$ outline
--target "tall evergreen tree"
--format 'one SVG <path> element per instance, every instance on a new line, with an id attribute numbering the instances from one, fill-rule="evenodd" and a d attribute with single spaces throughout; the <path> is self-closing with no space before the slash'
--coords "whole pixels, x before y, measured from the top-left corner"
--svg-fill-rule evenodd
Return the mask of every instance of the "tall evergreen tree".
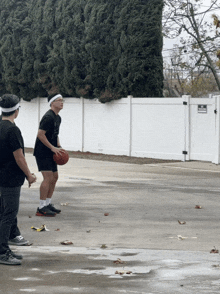
<path id="1" fill-rule="evenodd" d="M 54 0 L 0 0 L 1 11 L 0 16 L 0 58 L 2 62 L 0 66 L 0 88 L 2 92 L 8 91 L 21 95 L 27 100 L 37 96 L 44 96 L 58 91 L 67 96 L 85 97 L 90 99 L 97 98 L 103 103 L 129 95 L 141 97 L 161 97 L 163 86 L 162 45 L 162 30 L 161 26 L 162 16 L 163 0 Z"/>
<path id="2" fill-rule="evenodd" d="M 2 8 L 0 18 L 0 58 L 2 59 L 1 68 L 1 80 L 4 85 L 2 92 L 11 92 L 21 96 L 26 100 L 29 100 L 41 94 L 46 94 L 46 92 L 42 90 L 34 75 L 34 71 L 33 67 L 35 58 L 34 51 L 35 44 L 32 38 L 32 20 L 29 15 L 29 1 L 12 1 L 0 1 L 0 4 Z"/>

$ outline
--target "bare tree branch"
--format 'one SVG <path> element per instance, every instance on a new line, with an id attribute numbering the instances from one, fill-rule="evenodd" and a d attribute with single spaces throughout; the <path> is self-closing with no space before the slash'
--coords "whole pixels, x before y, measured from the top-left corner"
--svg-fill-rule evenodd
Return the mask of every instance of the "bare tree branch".
<path id="1" fill-rule="evenodd" d="M 217 71 L 216 60 L 217 42 L 220 38 L 220 34 L 215 34 L 214 27 L 210 22 L 207 21 L 207 17 L 212 11 L 219 7 L 218 0 L 211 1 L 210 5 L 206 10 L 201 11 L 202 0 L 197 0 L 195 4 L 188 0 L 170 0 L 166 2 L 165 8 L 170 12 L 164 15 L 170 17 L 164 23 L 164 29 L 166 29 L 166 35 L 170 37 L 179 36 L 181 37 L 180 41 L 182 45 L 179 52 L 180 58 L 172 62 L 172 66 L 177 68 L 179 67 L 191 73 L 200 70 L 202 75 L 207 68 L 211 71 L 219 91 L 220 89 L 220 79 Z M 200 77 L 200 72 L 196 74 Z M 220 21 L 219 26 L 220 28 Z"/>

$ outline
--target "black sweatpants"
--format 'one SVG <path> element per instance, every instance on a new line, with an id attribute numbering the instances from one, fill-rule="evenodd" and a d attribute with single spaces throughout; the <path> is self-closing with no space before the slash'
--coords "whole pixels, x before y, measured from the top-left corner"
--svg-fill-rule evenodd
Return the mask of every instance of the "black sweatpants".
<path id="1" fill-rule="evenodd" d="M 21 234 L 17 226 L 17 216 L 19 208 L 19 204 L 21 187 L 11 187 L 13 188 L 5 187 L 0 187 L 1 194 L 0 201 L 0 254 L 3 254 L 9 249 L 8 242 L 9 239 L 12 239 Z"/>

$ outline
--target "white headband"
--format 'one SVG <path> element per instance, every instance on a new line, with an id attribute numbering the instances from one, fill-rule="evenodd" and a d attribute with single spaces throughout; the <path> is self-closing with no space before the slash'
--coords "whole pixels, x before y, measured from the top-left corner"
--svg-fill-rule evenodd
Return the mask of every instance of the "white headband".
<path id="1" fill-rule="evenodd" d="M 14 107 L 8 108 L 3 108 L 1 107 L 2 112 L 9 113 L 7 112 L 11 112 L 18 109 L 20 106 L 19 102 L 18 105 L 17 103 Z"/>
<path id="2" fill-rule="evenodd" d="M 52 102 L 56 100 L 56 99 L 61 97 L 62 99 L 62 95 L 60 94 L 58 94 L 54 96 L 49 102 L 50 106 Z"/>

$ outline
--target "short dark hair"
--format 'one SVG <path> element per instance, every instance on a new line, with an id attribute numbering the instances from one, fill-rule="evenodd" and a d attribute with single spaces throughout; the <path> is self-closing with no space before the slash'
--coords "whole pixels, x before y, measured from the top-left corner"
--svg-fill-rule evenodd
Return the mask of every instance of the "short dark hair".
<path id="1" fill-rule="evenodd" d="M 5 94 L 1 97 L 0 98 L 0 107 L 3 108 L 11 108 L 18 104 L 20 102 L 20 98 L 17 96 L 13 94 Z M 12 115 L 14 114 L 16 110 L 14 110 L 10 112 L 6 112 L 2 111 L 2 116 L 3 116 L 7 117 Z"/>

